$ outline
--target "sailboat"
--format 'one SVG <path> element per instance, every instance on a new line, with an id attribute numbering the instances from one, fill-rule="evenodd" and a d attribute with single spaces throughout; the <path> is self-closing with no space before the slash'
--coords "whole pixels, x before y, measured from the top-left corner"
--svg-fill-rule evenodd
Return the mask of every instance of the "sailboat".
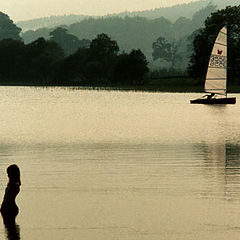
<path id="1" fill-rule="evenodd" d="M 224 26 L 219 32 L 214 44 L 210 58 L 205 82 L 205 93 L 210 93 L 202 97 L 194 100 L 190 100 L 190 103 L 195 104 L 236 104 L 236 97 L 230 97 L 232 98 L 227 97 L 227 28 Z"/>

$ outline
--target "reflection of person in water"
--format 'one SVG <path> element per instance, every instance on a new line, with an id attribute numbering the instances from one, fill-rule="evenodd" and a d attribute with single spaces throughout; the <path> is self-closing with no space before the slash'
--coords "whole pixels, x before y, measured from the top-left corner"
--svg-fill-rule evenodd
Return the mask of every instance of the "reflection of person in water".
<path id="1" fill-rule="evenodd" d="M 20 240 L 20 230 L 19 225 L 15 224 L 11 224 L 13 225 L 5 225 L 6 229 L 6 235 L 8 240 Z"/>
<path id="2" fill-rule="evenodd" d="M 20 171 L 17 165 L 13 164 L 14 165 L 10 165 L 7 169 L 7 172 L 9 180 L 8 184 L 5 190 L 5 193 L 1 207 L 1 212 L 4 222 L 5 225 L 15 225 L 15 219 L 19 211 L 15 201 L 15 199 L 18 194 L 20 190 L 21 181 L 20 180 Z"/>

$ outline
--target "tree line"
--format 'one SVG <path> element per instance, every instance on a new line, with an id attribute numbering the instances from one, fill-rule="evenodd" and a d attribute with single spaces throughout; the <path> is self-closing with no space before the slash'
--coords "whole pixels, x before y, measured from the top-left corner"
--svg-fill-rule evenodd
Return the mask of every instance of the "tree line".
<path id="1" fill-rule="evenodd" d="M 119 48 L 116 41 L 113 40 L 105 34 L 99 34 L 96 38 L 91 41 L 88 47 L 82 47 L 72 54 L 65 56 L 63 50 L 57 42 L 40 38 L 28 44 L 24 44 L 23 40 L 7 39 L 0 40 L 0 79 L 6 83 L 33 85 L 81 85 L 88 84 L 92 85 L 97 84 L 125 84 L 129 85 L 142 83 L 144 76 L 148 71 L 147 62 L 146 58 L 142 52 L 134 49 L 129 53 L 119 53 Z"/>
<path id="2" fill-rule="evenodd" d="M 52 30 L 49 34 L 51 36 L 47 39 L 41 37 L 29 43 L 24 43 L 20 36 L 21 29 L 13 23 L 6 14 L 0 13 L 0 79 L 14 79 L 14 81 L 27 81 L 31 82 L 35 81 L 42 82 L 44 81 L 50 84 L 82 84 L 86 83 L 123 84 L 141 84 L 144 80 L 149 66 L 146 58 L 141 49 L 131 49 L 128 53 L 121 51 L 117 41 L 113 40 L 105 33 L 101 33 L 91 40 L 86 38 L 80 39 L 62 26 Z M 206 19 L 204 27 L 195 31 L 190 35 L 182 39 L 182 45 L 177 41 L 173 42 L 169 41 L 166 36 L 160 36 L 152 44 L 152 56 L 155 61 L 168 62 L 170 65 L 169 69 L 162 69 L 154 71 L 149 75 L 157 78 L 168 75 L 168 77 L 175 76 L 183 76 L 185 73 L 173 68 L 179 62 L 183 61 L 184 54 L 189 54 L 189 58 L 187 71 L 191 77 L 203 79 L 206 73 L 208 62 L 212 47 L 218 32 L 223 26 L 227 26 L 228 32 L 228 77 L 231 78 L 230 83 L 240 84 L 240 72 L 239 68 L 240 60 L 240 4 L 239 6 L 229 7 L 214 12 Z M 200 80 L 198 84 L 203 84 Z M 148 79 L 144 82 L 148 83 Z"/>

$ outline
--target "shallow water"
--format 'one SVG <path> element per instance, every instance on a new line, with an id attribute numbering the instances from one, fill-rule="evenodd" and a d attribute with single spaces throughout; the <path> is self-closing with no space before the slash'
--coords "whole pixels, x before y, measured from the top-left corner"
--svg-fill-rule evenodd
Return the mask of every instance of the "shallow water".
<path id="1" fill-rule="evenodd" d="M 59 88 L 1 87 L 0 108 L 1 112 L 0 119 L 0 194 L 3 195 L 7 180 L 5 172 L 7 166 L 12 163 L 17 163 L 21 169 L 22 179 L 21 191 L 17 199 L 20 212 L 17 218 L 21 239 L 28 240 L 53 239 L 64 240 L 68 239 L 105 240 L 119 239 L 134 240 L 181 239 L 188 240 L 239 239 L 240 228 L 240 125 L 238 96 L 236 105 L 220 106 L 190 105 L 188 101 L 202 95 L 195 93 L 163 93 L 100 91 L 77 89 Z M 7 239 L 3 223 L 0 227 L 0 239 Z"/>

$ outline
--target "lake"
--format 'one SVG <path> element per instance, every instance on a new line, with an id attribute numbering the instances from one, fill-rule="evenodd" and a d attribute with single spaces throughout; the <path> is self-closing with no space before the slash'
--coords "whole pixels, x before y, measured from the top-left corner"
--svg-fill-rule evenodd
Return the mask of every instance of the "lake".
<path id="1" fill-rule="evenodd" d="M 59 240 L 111 240 L 115 239 L 128 240 L 204 240 L 238 240 L 240 233 L 240 115 L 239 94 L 234 94 L 237 98 L 237 104 L 222 106 L 191 105 L 189 101 L 202 95 L 198 93 L 160 93 L 121 91 L 86 90 L 82 89 L 59 88 L 0 87 L 1 96 L 0 101 L 0 194 L 2 199 L 7 182 L 6 169 L 9 164 L 16 163 L 20 167 L 22 184 L 17 200 L 20 211 L 17 220 L 21 240 L 40 240 L 44 239 Z M 0 223 L 0 239 L 8 239 L 4 225 Z"/>

